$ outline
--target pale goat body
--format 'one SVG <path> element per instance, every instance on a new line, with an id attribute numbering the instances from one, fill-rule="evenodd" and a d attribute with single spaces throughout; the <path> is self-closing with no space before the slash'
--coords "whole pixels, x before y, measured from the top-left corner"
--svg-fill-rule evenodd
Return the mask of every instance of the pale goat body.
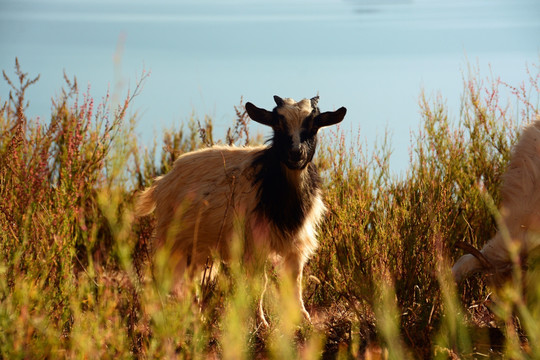
<path id="1" fill-rule="evenodd" d="M 169 173 L 156 179 L 154 183 L 139 196 L 136 211 L 139 216 L 147 215 L 156 210 L 156 249 L 168 244 L 171 255 L 169 261 L 173 264 L 175 277 L 179 281 L 188 267 L 195 268 L 200 267 L 206 263 L 215 250 L 224 261 L 229 260 L 232 239 L 236 235 L 242 235 L 244 251 L 243 259 L 247 262 L 265 260 L 271 255 L 277 255 L 282 258 L 286 272 L 292 277 L 295 295 L 301 312 L 309 319 L 302 300 L 302 274 L 304 265 L 317 248 L 316 232 L 325 211 L 318 172 L 312 161 L 315 152 L 318 128 L 335 124 L 343 120 L 347 109 L 341 108 L 332 112 L 320 113 L 317 105 L 318 97 L 297 102 L 275 96 L 276 106 L 272 112 L 259 108 L 250 103 L 246 104 L 247 113 L 253 120 L 273 128 L 273 135 L 268 146 L 245 147 L 217 146 L 187 153 L 179 157 Z M 261 294 L 258 312 L 259 320 L 267 326 L 263 311 Z M 239 232 L 238 224 L 244 224 Z"/>
<path id="2" fill-rule="evenodd" d="M 525 128 L 513 150 L 508 168 L 502 178 L 501 199 L 500 210 L 504 231 L 499 230 L 494 237 L 487 242 L 481 250 L 480 255 L 488 262 L 489 268 L 475 256 L 471 254 L 467 254 L 458 259 L 452 269 L 455 280 L 459 282 L 471 275 L 478 272 L 489 271 L 502 274 L 512 267 L 512 263 L 509 246 L 517 246 L 520 258 L 525 260 L 530 252 L 540 245 L 540 119 Z"/>

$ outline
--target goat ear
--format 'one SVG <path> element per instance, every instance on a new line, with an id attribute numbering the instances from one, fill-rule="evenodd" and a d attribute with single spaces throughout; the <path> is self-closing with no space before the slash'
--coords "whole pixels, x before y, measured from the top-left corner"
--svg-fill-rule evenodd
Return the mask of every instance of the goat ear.
<path id="1" fill-rule="evenodd" d="M 269 111 L 261 108 L 256 107 L 256 106 L 249 102 L 247 102 L 245 106 L 247 112 L 250 118 L 255 121 L 264 125 L 271 126 L 273 126 L 273 119 L 272 112 Z"/>
<path id="2" fill-rule="evenodd" d="M 318 115 L 314 120 L 314 126 L 319 128 L 336 124 L 340 122 L 344 119 L 346 112 L 347 111 L 345 107 L 342 107 L 337 110 L 332 112 L 325 112 Z"/>

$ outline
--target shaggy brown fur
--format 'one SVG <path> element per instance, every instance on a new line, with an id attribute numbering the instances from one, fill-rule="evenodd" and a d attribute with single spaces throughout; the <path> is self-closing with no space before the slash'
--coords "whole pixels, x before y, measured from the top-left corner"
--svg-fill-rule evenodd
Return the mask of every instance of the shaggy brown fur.
<path id="1" fill-rule="evenodd" d="M 276 235 L 281 233 L 273 228 L 273 224 L 258 216 L 253 217 L 257 199 L 255 195 L 258 189 L 252 185 L 257 169 L 250 166 L 254 156 L 266 147 L 239 148 L 224 146 L 217 146 L 182 155 L 175 163 L 170 173 L 155 180 L 154 184 L 140 195 L 137 204 L 136 212 L 138 216 L 148 215 L 155 210 L 157 221 L 156 231 L 157 247 L 163 246 L 168 234 L 174 237 L 173 251 L 183 255 L 185 261 L 179 262 L 179 270 L 184 271 L 189 262 L 198 265 L 204 264 L 212 249 L 216 249 L 225 261 L 229 258 L 230 241 L 235 229 L 235 221 L 246 221 L 247 237 L 245 252 L 247 258 L 251 257 L 255 247 L 259 252 L 261 246 L 266 246 L 268 251 L 285 254 L 293 250 L 306 260 L 316 249 L 315 235 L 318 223 L 325 209 L 319 191 L 308 220 L 300 231 L 298 239 L 284 238 Z M 290 170 L 290 175 L 299 182 L 303 172 Z"/>

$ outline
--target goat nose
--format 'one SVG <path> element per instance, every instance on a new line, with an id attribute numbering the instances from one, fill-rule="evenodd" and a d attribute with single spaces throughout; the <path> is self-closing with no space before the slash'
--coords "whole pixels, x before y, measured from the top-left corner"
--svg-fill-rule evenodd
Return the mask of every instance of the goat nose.
<path id="1" fill-rule="evenodd" d="M 302 153 L 300 149 L 301 148 L 292 148 L 290 152 L 290 159 L 294 161 L 299 161 L 301 158 Z"/>

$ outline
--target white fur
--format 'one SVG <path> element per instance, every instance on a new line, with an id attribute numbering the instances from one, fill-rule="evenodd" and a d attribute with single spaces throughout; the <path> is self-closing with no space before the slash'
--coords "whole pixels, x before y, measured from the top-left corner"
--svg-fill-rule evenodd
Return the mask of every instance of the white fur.
<path id="1" fill-rule="evenodd" d="M 504 270 L 513 264 L 510 258 L 510 247 L 515 247 L 523 259 L 533 250 L 540 245 L 540 119 L 539 119 L 524 129 L 519 140 L 514 149 L 506 172 L 503 177 L 503 184 L 501 190 L 502 200 L 500 209 L 504 225 L 509 236 L 505 237 L 504 232 L 500 231 L 486 243 L 481 252 L 493 266 L 495 270 Z M 484 271 L 483 267 L 474 256 L 468 254 L 461 257 L 455 264 L 452 269 L 455 280 L 460 281 L 477 272 Z"/>

